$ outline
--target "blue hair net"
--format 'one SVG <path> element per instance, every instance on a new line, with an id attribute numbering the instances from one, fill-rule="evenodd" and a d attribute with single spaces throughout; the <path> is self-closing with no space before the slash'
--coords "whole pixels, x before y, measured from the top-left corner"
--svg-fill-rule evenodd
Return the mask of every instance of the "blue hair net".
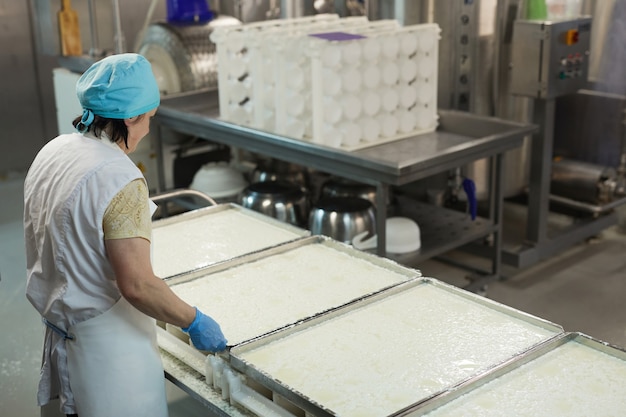
<path id="1" fill-rule="evenodd" d="M 93 120 L 95 115 L 106 118 L 123 119 L 134 117 L 145 113 L 157 107 L 160 103 L 160 92 L 149 62 L 143 56 L 132 53 L 126 53 L 109 56 L 93 64 L 79 79 L 76 85 L 77 96 L 83 109 L 83 115 L 81 121 L 77 127 L 82 132 L 86 131 Z"/>

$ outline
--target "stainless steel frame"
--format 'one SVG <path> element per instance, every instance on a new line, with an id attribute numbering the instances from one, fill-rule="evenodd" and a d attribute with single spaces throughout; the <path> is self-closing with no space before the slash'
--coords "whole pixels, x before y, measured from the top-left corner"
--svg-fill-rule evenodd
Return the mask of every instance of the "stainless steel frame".
<path id="1" fill-rule="evenodd" d="M 198 209 L 175 216 L 177 217 L 157 220 L 153 223 L 153 228 L 156 228 L 175 223 L 182 222 L 189 219 L 208 215 L 227 210 L 236 210 L 254 218 L 261 220 L 278 228 L 292 232 L 296 235 L 303 237 L 308 236 L 310 232 L 285 222 L 282 222 L 276 219 L 246 208 L 234 203 L 229 203 L 219 204 L 215 203 L 214 206 Z M 184 192 L 177 192 L 173 195 L 185 196 L 190 195 L 194 196 L 198 194 L 202 195 L 206 197 L 203 193 L 192 190 L 184 190 Z M 158 195 L 152 198 L 153 201 L 159 201 Z"/>
<path id="2" fill-rule="evenodd" d="M 535 130 L 535 126 L 456 111 L 439 110 L 439 129 L 431 133 L 419 135 L 369 148 L 348 152 L 236 125 L 220 120 L 217 92 L 207 90 L 164 98 L 155 119 L 160 126 L 208 140 L 266 155 L 357 181 L 377 186 L 377 216 L 378 254 L 385 256 L 385 220 L 387 216 L 386 203 L 391 185 L 404 185 L 446 171 L 483 158 L 491 158 L 491 184 L 489 221 L 495 226 L 487 232 L 493 234 L 491 279 L 500 276 L 502 189 L 503 167 L 501 162 L 503 153 L 520 146 L 524 137 Z M 158 155 L 160 184 L 164 183 L 162 155 Z M 435 256 L 449 250 L 449 246 L 431 250 L 429 256 Z"/>
<path id="3" fill-rule="evenodd" d="M 292 225 L 232 203 L 214 205 L 209 207 L 197 209 L 174 216 L 157 220 L 153 222 L 153 230 L 194 219 L 199 217 L 210 216 L 226 210 L 234 210 L 251 218 L 256 219 L 274 228 L 293 234 L 293 238 L 270 246 L 261 247 L 256 251 L 261 251 L 309 236 L 310 232 Z M 209 200 L 213 201 L 202 193 L 192 190 L 181 190 L 171 193 L 167 193 L 152 198 L 153 201 L 167 201 L 173 197 L 196 196 L 205 197 Z M 204 270 L 214 264 L 202 268 L 198 268 L 193 270 L 182 271 L 174 275 L 161 277 L 167 279 L 180 276 L 184 276 L 198 270 Z M 215 261 L 218 263 L 241 257 L 248 255 L 248 253 L 243 253 L 232 258 Z"/>
<path id="4" fill-rule="evenodd" d="M 301 247 L 312 245 L 322 245 L 340 252 L 346 253 L 355 258 L 401 275 L 398 282 L 382 287 L 373 292 L 377 293 L 398 286 L 421 277 L 421 273 L 417 270 L 404 267 L 388 259 L 363 252 L 325 236 L 310 236 L 251 253 L 181 275 L 165 279 L 166 284 L 171 287 L 199 279 L 211 279 L 210 275 L 236 268 L 257 261 L 262 261 L 269 257 L 277 256 Z M 369 297 L 374 293 L 361 294 L 357 299 L 344 301 L 342 305 L 333 306 L 324 311 L 317 312 L 315 316 L 340 308 L 347 304 Z M 310 319 L 312 317 L 295 317 L 292 322 L 284 323 L 281 328 L 272 330 L 267 334 L 271 334 L 300 322 Z M 266 334 L 258 334 L 238 344 L 244 343 L 264 337 Z M 232 347 L 237 345 L 228 345 Z"/>
<path id="5" fill-rule="evenodd" d="M 380 267 L 388 269 L 404 276 L 406 280 L 379 289 L 374 294 L 414 280 L 420 279 L 421 275 L 418 271 L 404 267 L 388 259 L 383 258 L 354 249 L 346 245 L 323 236 L 314 236 L 303 238 L 236 258 L 182 275 L 166 279 L 168 285 L 173 286 L 245 264 L 283 253 L 302 246 L 314 244 L 322 244 L 364 260 Z M 247 412 L 231 405 L 211 386 L 205 383 L 205 375 L 198 370 L 199 364 L 196 359 L 186 353 L 183 358 L 177 356 L 162 343 L 161 336 L 158 336 L 161 353 L 161 357 L 165 371 L 166 378 L 208 409 L 215 416 L 250 416 Z M 319 312 L 317 315 L 324 314 L 372 295 L 364 294 L 356 300 L 348 300 L 342 305 L 334 307 L 329 310 Z M 198 215 L 194 212 L 168 219 L 163 220 L 162 223 L 168 224 L 181 218 Z M 220 205 L 199 211 L 218 211 L 229 209 L 230 205 Z M 292 327 L 292 323 L 285 323 L 284 327 L 267 334 L 271 334 L 284 328 Z M 267 336 L 260 334 L 249 341 Z M 158 334 L 166 330 L 158 329 Z M 188 349 L 194 349 L 188 346 L 184 346 Z M 285 227 L 294 227 L 286 224 Z"/>
<path id="6" fill-rule="evenodd" d="M 576 332 L 577 333 L 565 333 L 551 341 L 528 351 L 518 357 L 514 358 L 491 370 L 483 374 L 464 382 L 453 388 L 444 394 L 424 405 L 420 410 L 419 415 L 432 411 L 443 405 L 452 401 L 491 381 L 492 381 L 518 368 L 567 343 L 577 342 L 591 348 L 626 361 L 626 350 L 612 346 L 584 334 Z"/>
<path id="7" fill-rule="evenodd" d="M 314 236 L 305 236 L 277 245 L 222 262 L 218 265 L 212 265 L 196 270 L 182 276 L 173 277 L 165 281 L 170 285 L 175 285 L 192 280 L 200 278 L 209 274 L 215 273 L 245 264 L 283 253 L 298 248 L 309 245 L 323 245 L 341 252 L 347 253 L 356 258 L 405 276 L 407 280 L 414 278 L 422 277 L 420 271 L 403 266 L 389 259 L 380 257 L 366 252 L 355 249 L 348 245 L 325 236 L 318 235 Z"/>
<path id="8" fill-rule="evenodd" d="M 439 288 L 487 307 L 553 332 L 553 336 L 528 348 L 530 350 L 548 343 L 563 334 L 563 327 L 485 298 L 475 295 L 452 286 L 430 278 L 423 278 L 410 281 L 396 286 L 340 308 L 334 310 L 278 332 L 242 344 L 230 350 L 230 365 L 235 369 L 241 372 L 292 402 L 292 403 L 315 416 L 331 417 L 335 415 L 333 412 L 314 402 L 303 394 L 292 390 L 281 381 L 274 378 L 239 356 L 246 352 L 318 325 L 323 325 L 324 321 L 347 314 L 376 302 L 402 293 L 420 285 L 433 285 Z M 410 406 L 391 414 L 393 416 L 400 416 L 405 415 L 410 411 L 421 410 L 422 405 L 431 401 L 446 393 L 455 386 L 462 384 L 478 376 L 474 375 L 454 385 L 420 399 Z M 495 369 L 503 364 L 494 364 L 491 369 Z M 489 371 L 483 371 L 477 375 L 482 375 Z"/>

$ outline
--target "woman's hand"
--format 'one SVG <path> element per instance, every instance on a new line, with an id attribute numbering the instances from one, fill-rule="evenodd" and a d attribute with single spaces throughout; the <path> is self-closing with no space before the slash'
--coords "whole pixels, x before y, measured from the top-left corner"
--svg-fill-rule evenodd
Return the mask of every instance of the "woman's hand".
<path id="1" fill-rule="evenodd" d="M 194 346 L 198 349 L 213 352 L 218 352 L 224 350 L 226 347 L 227 341 L 224 336 L 218 323 L 210 317 L 204 314 L 196 308 L 196 316 L 193 322 L 187 327 L 182 329 L 183 331 L 188 333 L 192 341 Z"/>

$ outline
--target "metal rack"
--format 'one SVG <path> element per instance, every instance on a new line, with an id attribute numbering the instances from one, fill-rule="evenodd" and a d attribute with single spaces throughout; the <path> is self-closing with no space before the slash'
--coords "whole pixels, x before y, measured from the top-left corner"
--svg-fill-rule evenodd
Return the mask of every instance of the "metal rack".
<path id="1" fill-rule="evenodd" d="M 483 222 L 466 225 L 475 231 L 465 234 L 473 239 L 492 235 L 491 258 L 493 266 L 485 278 L 492 279 L 500 276 L 502 200 L 502 157 L 505 152 L 520 146 L 524 138 L 537 128 L 533 125 L 523 124 L 490 117 L 484 117 L 464 112 L 439 110 L 439 127 L 437 131 L 351 152 L 331 148 L 320 145 L 232 124 L 219 119 L 218 93 L 214 90 L 203 90 L 164 97 L 155 119 L 159 126 L 204 139 L 272 157 L 349 179 L 376 186 L 377 192 L 377 218 L 378 254 L 386 257 L 385 226 L 387 215 L 386 203 L 389 193 L 389 187 L 407 184 L 463 165 L 484 158 L 490 158 L 491 164 L 489 215 Z M 418 262 L 444 253 L 467 242 L 464 238 L 457 241 L 443 239 L 445 243 L 403 257 L 402 261 L 413 266 Z M 157 130 L 157 159 L 160 185 L 164 184 L 164 169 L 161 151 L 161 133 Z M 420 225 L 424 235 L 428 235 L 429 221 Z"/>

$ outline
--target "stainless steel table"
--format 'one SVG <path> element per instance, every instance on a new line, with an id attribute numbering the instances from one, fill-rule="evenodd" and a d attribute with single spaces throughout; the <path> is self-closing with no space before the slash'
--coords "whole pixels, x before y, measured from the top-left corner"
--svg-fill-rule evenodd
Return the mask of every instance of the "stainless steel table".
<path id="1" fill-rule="evenodd" d="M 447 210 L 454 220 L 447 223 L 448 231 L 437 228 L 433 234 L 444 238 L 433 244 L 425 238 L 429 233 L 430 220 L 419 225 L 422 230 L 422 248 L 416 253 L 398 257 L 400 262 L 412 265 L 493 233 L 493 276 L 498 276 L 500 265 L 502 202 L 502 154 L 521 145 L 523 138 L 536 130 L 535 126 L 457 111 L 439 110 L 439 130 L 367 148 L 349 152 L 229 123 L 219 119 L 218 94 L 216 90 L 204 90 L 164 97 L 154 120 L 161 126 L 182 133 L 305 166 L 331 174 L 377 186 L 377 216 L 378 254 L 385 256 L 385 220 L 387 216 L 386 203 L 390 186 L 407 184 L 484 158 L 491 158 L 490 199 L 489 217 L 480 222 L 473 222 L 461 214 Z M 164 184 L 163 161 L 161 154 L 158 158 L 160 183 Z M 420 210 L 429 213 L 432 219 L 440 218 L 431 214 L 444 209 L 432 206 L 429 210 Z M 157 139 L 160 145 L 161 134 L 158 128 Z M 461 226 L 464 233 L 456 233 Z M 438 226 L 446 228 L 445 223 Z"/>

